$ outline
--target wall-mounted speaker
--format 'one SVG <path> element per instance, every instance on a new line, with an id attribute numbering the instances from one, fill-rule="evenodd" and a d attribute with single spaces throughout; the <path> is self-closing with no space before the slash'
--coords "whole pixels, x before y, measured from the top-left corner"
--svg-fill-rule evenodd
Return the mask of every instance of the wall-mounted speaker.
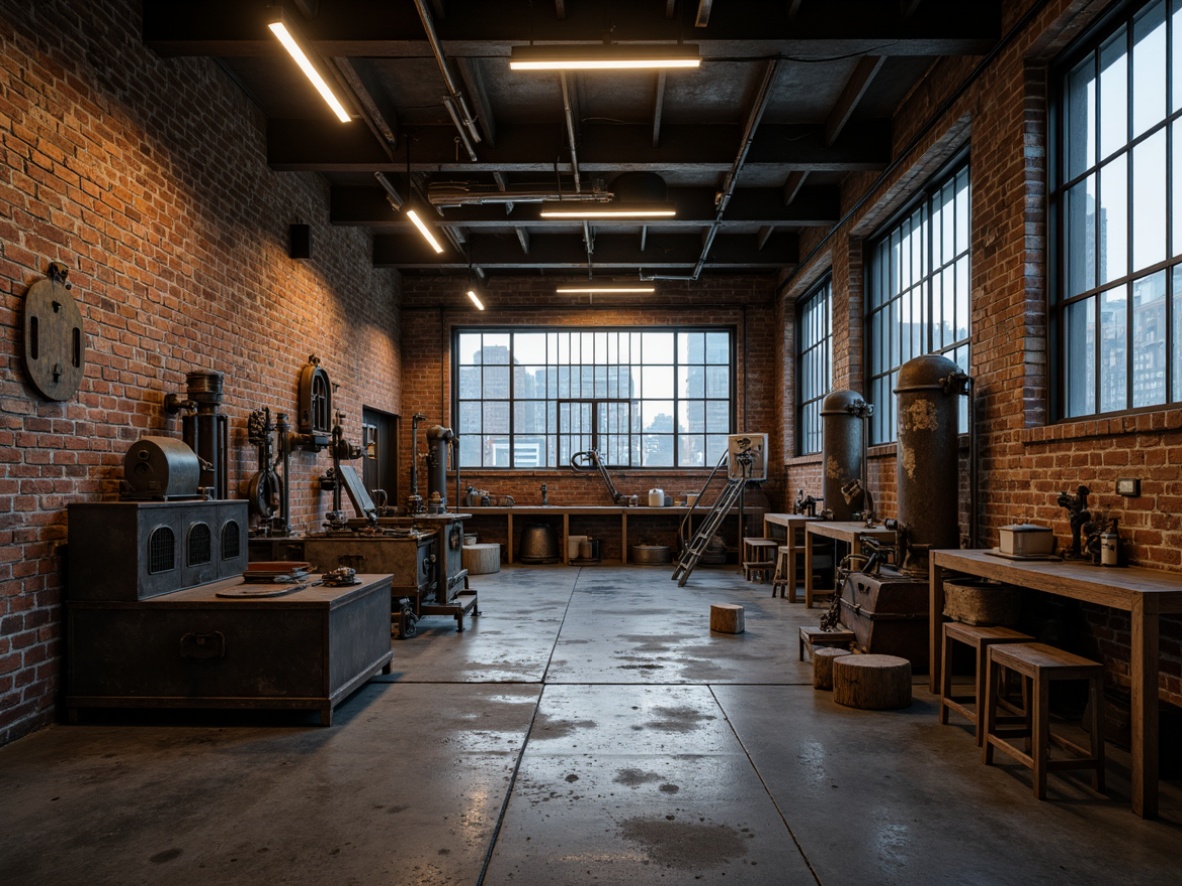
<path id="1" fill-rule="evenodd" d="M 311 259 L 311 230 L 309 224 L 291 224 L 289 228 L 289 256 L 294 259 Z"/>

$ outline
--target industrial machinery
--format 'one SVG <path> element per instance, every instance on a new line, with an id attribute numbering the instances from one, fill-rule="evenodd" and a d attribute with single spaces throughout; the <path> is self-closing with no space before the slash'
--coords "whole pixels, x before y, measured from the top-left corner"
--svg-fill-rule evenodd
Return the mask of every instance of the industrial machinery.
<path id="1" fill-rule="evenodd" d="M 211 498 L 224 499 L 229 498 L 228 479 L 228 419 L 219 410 L 223 397 L 224 375 L 219 371 L 194 371 L 187 374 L 187 394 L 184 399 L 177 394 L 168 394 L 165 399 L 165 410 L 169 413 L 188 412 L 182 418 L 182 439 L 201 458 L 200 488 L 207 489 Z"/>
<path id="2" fill-rule="evenodd" d="M 859 394 L 848 390 L 830 392 L 822 404 L 823 476 L 822 498 L 826 506 L 825 515 L 837 521 L 863 520 L 863 512 L 869 511 L 865 506 L 866 483 L 865 476 L 865 419 L 873 414 L 873 406 L 865 402 Z"/>
<path id="3" fill-rule="evenodd" d="M 971 380 L 949 359 L 935 354 L 915 358 L 902 366 L 896 391 L 899 416 L 897 474 L 899 518 L 886 524 L 897 531 L 895 546 L 878 546 L 865 542 L 871 549 L 870 557 L 853 557 L 849 569 L 840 572 L 834 606 L 822 621 L 822 627 L 836 627 L 837 621 L 854 631 L 857 643 L 864 651 L 897 655 L 909 659 L 916 670 L 927 668 L 929 633 L 929 550 L 959 546 L 958 505 L 958 396 L 967 393 Z"/>

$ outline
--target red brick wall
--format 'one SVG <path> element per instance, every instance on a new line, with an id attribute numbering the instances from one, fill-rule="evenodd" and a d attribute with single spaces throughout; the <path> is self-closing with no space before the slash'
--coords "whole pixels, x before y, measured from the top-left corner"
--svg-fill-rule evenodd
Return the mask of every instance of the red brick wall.
<path id="1" fill-rule="evenodd" d="M 298 373 L 310 354 L 317 354 L 335 384 L 350 438 L 358 440 L 361 404 L 396 413 L 401 399 L 397 273 L 372 269 L 365 232 L 328 227 L 328 186 L 315 175 L 271 172 L 266 166 L 263 119 L 248 98 L 209 60 L 161 59 L 139 43 L 139 4 L 0 0 L 0 427 L 0 744 L 51 722 L 60 691 L 62 600 L 61 547 L 66 538 L 68 503 L 116 498 L 127 446 L 146 434 L 179 436 L 179 421 L 161 409 L 166 392 L 183 392 L 187 371 L 222 370 L 231 438 L 230 480 L 233 491 L 256 469 L 255 455 L 244 439 L 248 412 L 263 405 L 295 415 Z M 26 293 L 54 260 L 66 263 L 83 319 L 87 347 L 85 377 L 77 395 L 62 403 L 45 401 L 25 379 L 21 314 Z M 299 453 L 292 470 L 295 523 L 313 529 L 328 506 L 315 481 L 329 465 L 326 457 Z M 296 262 L 287 257 L 287 227 L 298 220 L 312 225 L 313 260 Z"/>
<path id="2" fill-rule="evenodd" d="M 835 283 L 835 342 L 849 352 L 836 358 L 835 387 L 859 389 L 861 306 L 845 311 L 845 301 L 861 283 L 861 239 L 871 237 L 947 159 L 967 144 L 971 152 L 972 201 L 971 310 L 972 374 L 979 403 L 981 546 L 997 545 L 999 526 L 1029 518 L 1052 526 L 1061 546 L 1071 541 L 1066 512 L 1054 503 L 1058 492 L 1085 482 L 1092 490 L 1091 506 L 1117 518 L 1132 562 L 1182 572 L 1182 416 L 1175 407 L 1132 416 L 1048 424 L 1047 277 L 1047 63 L 1107 5 L 1076 0 L 1052 0 L 1017 32 L 1016 36 L 962 93 L 957 92 L 981 59 L 940 62 L 911 94 L 894 118 L 894 163 L 883 176 L 849 176 L 843 188 L 843 204 L 852 216 L 784 286 L 791 298 L 832 269 Z M 1128 618 L 1103 608 L 1085 607 L 1085 617 L 1092 627 L 1091 648 L 1105 654 L 1113 681 L 1127 686 Z M 897 498 L 894 446 L 870 451 L 867 469 L 880 514 L 894 517 Z M 1163 628 L 1163 696 L 1182 703 L 1182 653 L 1178 647 L 1179 623 L 1169 618 Z M 790 459 L 786 478 L 787 488 L 819 492 L 817 459 Z M 1142 497 L 1124 500 L 1113 493 L 1116 477 L 1141 477 Z M 961 531 L 969 528 L 967 446 L 962 448 Z M 1005 3 L 1004 29 L 1017 24 L 1034 2 Z"/>
<path id="3" fill-rule="evenodd" d="M 419 411 L 427 416 L 426 423 L 452 425 L 450 379 L 452 330 L 457 326 L 513 326 L 550 324 L 564 326 L 725 326 L 736 332 L 736 423 L 739 430 L 768 433 L 770 452 L 781 452 L 780 395 L 776 387 L 777 363 L 782 352 L 773 298 L 774 279 L 768 277 L 703 279 L 696 283 L 685 281 L 657 281 L 660 306 L 638 309 L 620 296 L 555 296 L 556 281 L 525 277 L 491 279 L 481 289 L 486 311 L 473 310 L 464 296 L 465 278 L 406 278 L 403 291 L 403 346 L 404 416 Z M 569 468 L 533 471 L 462 471 L 463 484 L 514 497 L 519 503 L 540 504 L 542 482 L 547 483 L 549 503 L 557 505 L 611 504 L 609 493 L 597 474 L 574 474 Z M 674 494 L 700 489 L 705 472 L 663 469 L 629 471 L 613 477 L 620 493 L 644 495 L 652 487 Z M 776 507 L 782 507 L 782 469 L 776 466 L 776 474 L 762 489 Z M 409 488 L 409 462 L 403 468 L 403 488 Z M 426 497 L 425 477 L 420 471 L 420 493 Z M 406 421 L 405 443 L 409 451 L 409 425 Z M 448 497 L 455 497 L 453 479 Z"/>

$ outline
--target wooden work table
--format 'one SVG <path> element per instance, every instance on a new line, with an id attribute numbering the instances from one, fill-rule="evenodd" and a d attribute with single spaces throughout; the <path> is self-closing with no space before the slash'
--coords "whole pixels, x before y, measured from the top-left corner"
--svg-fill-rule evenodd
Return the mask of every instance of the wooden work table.
<path id="1" fill-rule="evenodd" d="M 784 547 L 788 548 L 786 570 L 789 590 L 787 597 L 792 602 L 796 602 L 796 575 L 797 553 L 802 552 L 805 545 L 805 525 L 821 518 L 804 514 L 786 513 L 765 513 L 763 519 L 763 534 L 765 538 L 775 538 L 772 527 L 777 526 L 785 529 Z"/>
<path id="2" fill-rule="evenodd" d="M 627 507 L 615 505 L 607 506 L 529 506 L 515 505 L 511 507 L 470 507 L 465 509 L 476 519 L 489 515 L 506 519 L 508 545 L 505 553 L 508 564 L 514 564 L 515 517 L 561 517 L 560 557 L 563 564 L 569 564 L 567 541 L 570 534 L 570 520 L 571 516 L 602 517 L 617 517 L 620 522 L 620 534 L 623 564 L 628 562 L 628 516 L 645 517 L 665 517 L 673 521 L 674 531 L 690 508 L 686 507 Z M 696 519 L 704 518 L 710 509 L 699 506 L 695 509 Z"/>
<path id="3" fill-rule="evenodd" d="M 944 604 L 943 572 L 955 571 L 1129 612 L 1131 625 L 1130 656 L 1132 808 L 1140 817 L 1155 817 L 1158 811 L 1159 615 L 1182 614 L 1182 575 L 1145 568 L 1103 568 L 1081 561 L 1015 560 L 1003 558 L 984 550 L 934 550 L 930 557 L 930 688 L 934 693 L 940 685 L 940 636 Z"/>
<path id="4" fill-rule="evenodd" d="M 870 538 L 893 541 L 896 535 L 895 530 L 885 528 L 882 524 L 872 527 L 867 527 L 864 521 L 836 521 L 819 520 L 805 524 L 805 598 L 806 608 L 811 608 L 814 594 L 813 579 L 814 540 L 818 537 L 828 538 L 845 543 L 853 548 L 861 538 Z M 835 557 L 834 565 L 840 564 L 840 558 Z"/>

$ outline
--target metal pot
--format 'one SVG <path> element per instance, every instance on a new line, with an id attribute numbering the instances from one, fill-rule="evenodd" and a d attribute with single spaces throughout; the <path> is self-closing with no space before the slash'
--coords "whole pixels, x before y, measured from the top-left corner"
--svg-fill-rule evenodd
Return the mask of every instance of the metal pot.
<path id="1" fill-rule="evenodd" d="M 560 559 L 557 538 L 553 527 L 540 523 L 534 523 L 526 526 L 522 533 L 518 559 L 523 563 L 554 563 Z"/>
<path id="2" fill-rule="evenodd" d="M 668 545 L 633 545 L 631 549 L 631 561 L 638 565 L 661 565 L 671 562 L 671 551 Z"/>

